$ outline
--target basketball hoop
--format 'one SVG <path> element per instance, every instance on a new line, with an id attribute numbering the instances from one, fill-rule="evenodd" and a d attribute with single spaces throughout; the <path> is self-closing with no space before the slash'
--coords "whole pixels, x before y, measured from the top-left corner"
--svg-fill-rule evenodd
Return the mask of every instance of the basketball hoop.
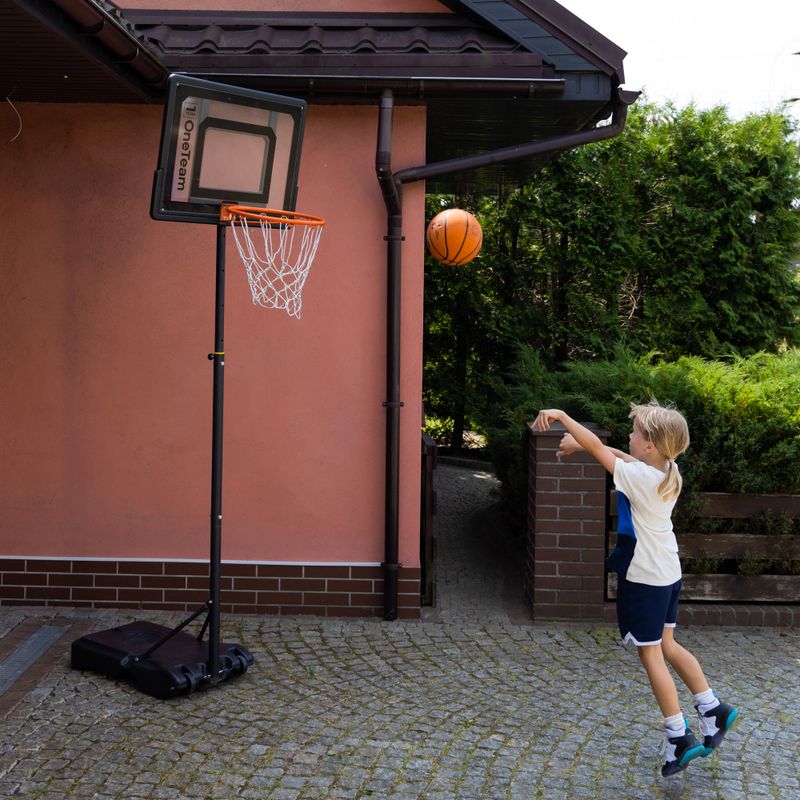
<path id="1" fill-rule="evenodd" d="M 322 218 L 296 212 L 235 205 L 223 205 L 220 210 L 220 222 L 230 222 L 238 252 L 245 266 L 254 304 L 269 308 L 283 309 L 291 316 L 300 317 L 302 301 L 302 290 L 317 250 L 325 220 Z"/>

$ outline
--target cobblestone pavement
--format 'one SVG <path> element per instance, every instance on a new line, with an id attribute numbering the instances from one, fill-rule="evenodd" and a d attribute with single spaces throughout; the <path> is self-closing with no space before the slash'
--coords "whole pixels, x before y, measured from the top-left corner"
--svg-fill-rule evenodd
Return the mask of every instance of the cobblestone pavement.
<path id="1" fill-rule="evenodd" d="M 483 799 L 496 798 L 608 798 L 799 799 L 800 632 L 781 630 L 682 630 L 679 635 L 706 667 L 713 686 L 742 706 L 744 717 L 714 757 L 695 761 L 682 775 L 663 780 L 657 771 L 660 720 L 635 653 L 620 646 L 616 631 L 608 627 L 545 627 L 517 621 L 512 592 L 498 605 L 506 580 L 491 568 L 482 591 L 473 581 L 473 567 L 441 564 L 440 611 L 421 622 L 343 621 L 308 618 L 223 617 L 223 640 L 243 642 L 257 659 L 246 675 L 213 690 L 170 701 L 154 700 L 124 683 L 70 670 L 66 647 L 56 654 L 53 667 L 0 723 L 0 797 L 48 798 L 146 798 L 268 798 L 294 800 L 305 798 Z M 181 615 L 102 611 L 0 608 L 0 642 L 23 622 L 88 620 L 98 631 L 138 617 L 169 624 Z M 472 595 L 489 592 L 486 620 L 477 618 L 477 596 L 460 619 L 448 591 Z M 465 470 L 441 466 L 438 484 L 463 483 Z M 484 491 L 493 484 L 490 475 L 468 482 Z M 448 534 L 440 533 L 441 558 L 446 559 Z M 470 538 L 482 527 L 461 523 Z"/>

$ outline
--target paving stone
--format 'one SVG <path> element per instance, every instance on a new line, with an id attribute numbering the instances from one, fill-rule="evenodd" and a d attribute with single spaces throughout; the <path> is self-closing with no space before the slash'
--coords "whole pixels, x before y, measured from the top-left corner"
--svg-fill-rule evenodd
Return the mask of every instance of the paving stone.
<path id="1" fill-rule="evenodd" d="M 144 696 L 128 684 L 70 670 L 66 651 L 30 697 L 0 721 L 0 797 L 194 800 L 268 797 L 272 800 L 395 798 L 429 800 L 559 800 L 749 798 L 800 800 L 800 737 L 792 722 L 800 717 L 800 696 L 793 690 L 800 661 L 800 632 L 774 629 L 732 631 L 709 628 L 680 628 L 676 635 L 697 655 L 717 690 L 742 708 L 742 719 L 713 757 L 697 760 L 677 778 L 663 780 L 657 771 L 661 720 L 634 650 L 621 647 L 611 626 L 538 626 L 525 616 L 524 604 L 510 592 L 505 567 L 493 563 L 479 524 L 463 521 L 492 502 L 493 475 L 439 467 L 440 513 L 436 523 L 441 567 L 440 606 L 421 622 L 223 616 L 223 632 L 250 648 L 257 661 L 247 674 L 215 689 L 166 702 Z M 27 620 L 89 620 L 100 630 L 140 618 L 171 625 L 183 621 L 178 614 L 0 607 L 0 638 Z M 691 713 L 690 696 L 682 688 L 683 708 Z"/>

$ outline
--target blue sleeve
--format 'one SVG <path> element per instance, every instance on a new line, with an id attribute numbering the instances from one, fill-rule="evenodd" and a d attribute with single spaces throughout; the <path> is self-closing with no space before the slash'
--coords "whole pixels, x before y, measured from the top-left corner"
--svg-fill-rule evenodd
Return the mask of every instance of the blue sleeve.
<path id="1" fill-rule="evenodd" d="M 616 572 L 621 576 L 625 576 L 634 554 L 636 543 L 636 534 L 633 524 L 629 500 L 625 494 L 618 490 L 617 495 L 617 544 L 611 554 L 606 558 L 605 563 L 608 570 Z"/>

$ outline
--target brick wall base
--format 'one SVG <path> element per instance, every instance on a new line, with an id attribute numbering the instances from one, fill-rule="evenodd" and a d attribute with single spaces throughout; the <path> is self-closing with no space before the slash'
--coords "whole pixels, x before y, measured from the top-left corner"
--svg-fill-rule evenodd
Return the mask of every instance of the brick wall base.
<path id="1" fill-rule="evenodd" d="M 800 628 L 800 606 L 791 605 L 726 604 L 720 603 L 687 603 L 679 605 L 678 626 L 700 626 L 704 625 L 734 627 L 775 627 Z M 614 602 L 605 602 L 605 618 L 607 622 L 616 624 L 616 606 Z"/>
<path id="2" fill-rule="evenodd" d="M 10 558 L 0 558 L 0 605 L 25 605 L 194 611 L 209 598 L 208 563 L 188 561 L 149 561 Z M 383 571 L 380 566 L 248 563 L 221 564 L 221 609 L 223 613 L 335 616 L 344 617 L 383 617 Z M 420 617 L 420 569 L 401 567 L 398 592 L 398 617 L 415 619 Z"/>

